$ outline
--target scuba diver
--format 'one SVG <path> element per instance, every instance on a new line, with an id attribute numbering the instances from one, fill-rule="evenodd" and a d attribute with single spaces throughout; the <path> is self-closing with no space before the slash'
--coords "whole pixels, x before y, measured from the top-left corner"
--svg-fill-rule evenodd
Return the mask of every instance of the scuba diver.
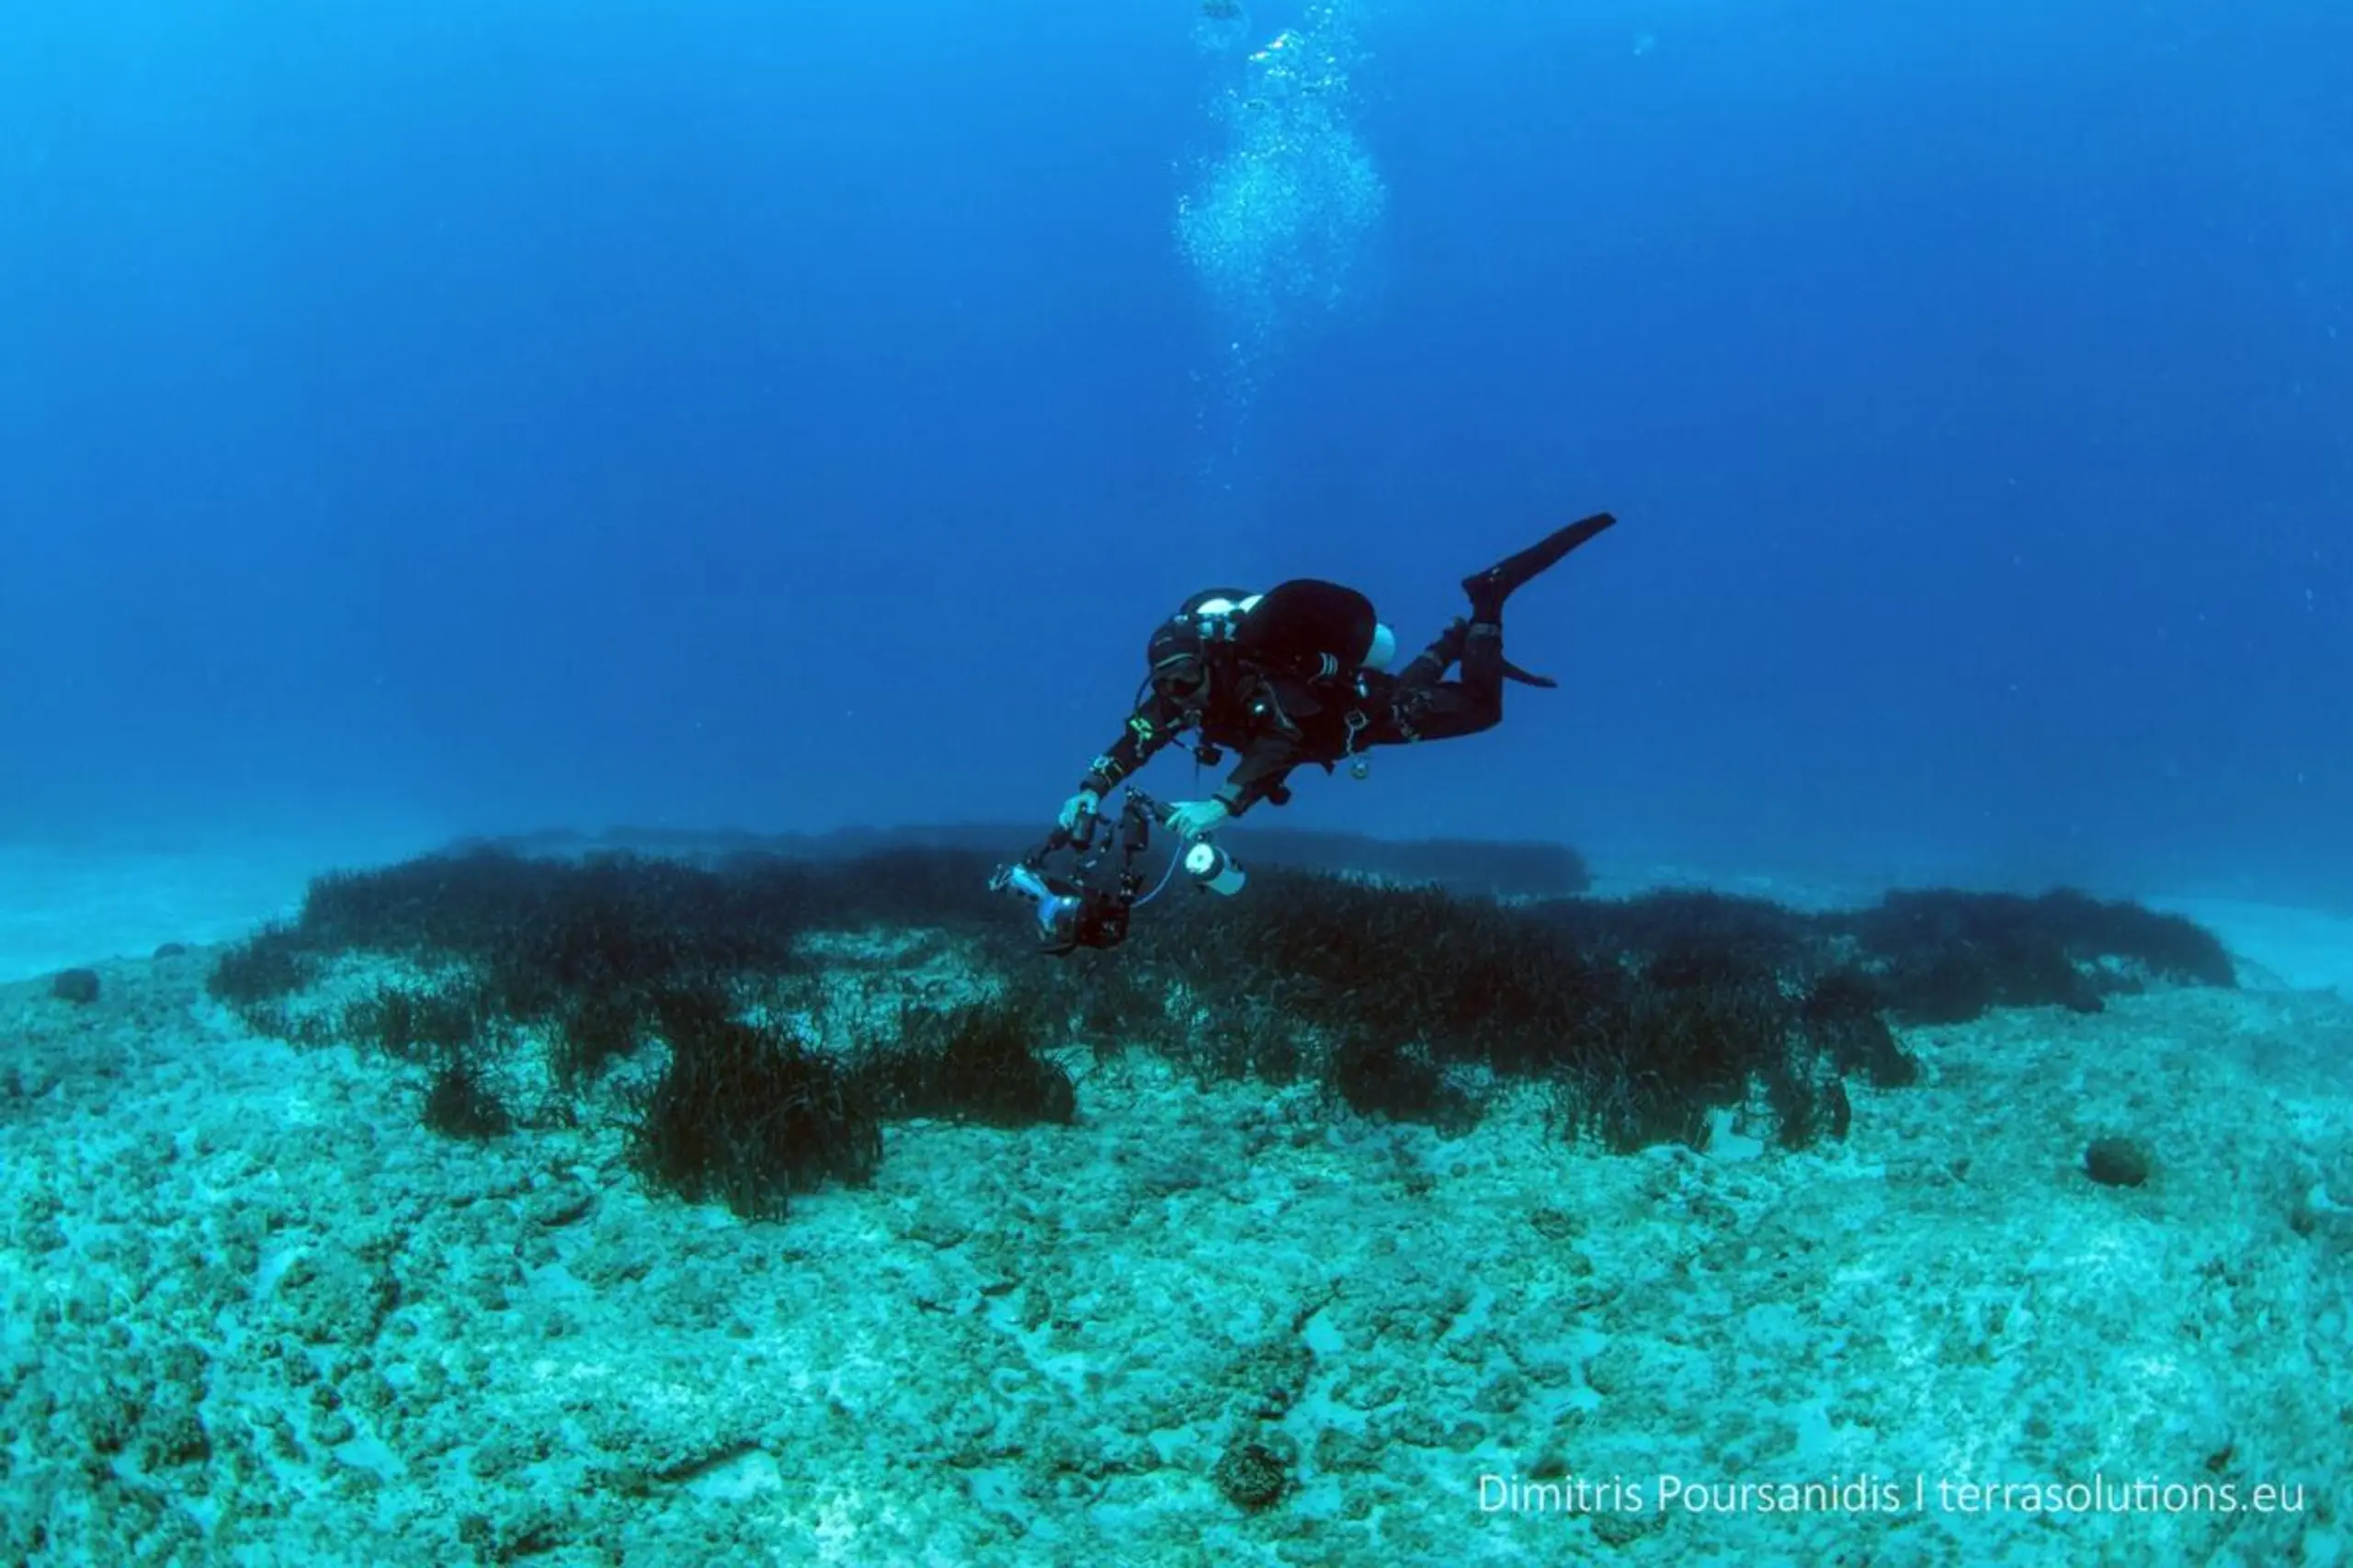
<path id="1" fill-rule="evenodd" d="M 1193 595 L 1149 640 L 1147 671 L 1123 733 L 1091 767 L 1057 819 L 1064 835 L 1089 832 L 1106 794 L 1180 734 L 1199 733 L 1193 754 L 1203 766 L 1217 766 L 1230 748 L 1240 761 L 1211 799 L 1173 803 L 1162 820 L 1182 840 L 1200 839 L 1263 801 L 1280 806 L 1290 799 L 1289 775 L 1301 766 L 1348 766 L 1357 778 L 1367 776 L 1367 748 L 1453 738 L 1485 731 L 1500 722 L 1506 680 L 1549 688 L 1559 683 L 1518 668 L 1503 656 L 1502 611 L 1513 593 L 1616 522 L 1606 512 L 1582 519 L 1461 582 L 1471 608 L 1399 674 L 1386 673 L 1396 642 L 1365 595 L 1336 583 L 1297 578 L 1258 594 L 1215 588 Z"/>

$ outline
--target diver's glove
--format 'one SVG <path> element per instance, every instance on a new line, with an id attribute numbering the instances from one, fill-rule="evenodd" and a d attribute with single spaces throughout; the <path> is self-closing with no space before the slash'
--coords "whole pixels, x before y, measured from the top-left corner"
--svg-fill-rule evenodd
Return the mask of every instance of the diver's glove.
<path id="1" fill-rule="evenodd" d="M 1166 819 L 1166 827 L 1181 838 L 1189 840 L 1204 836 L 1228 821 L 1232 814 L 1230 808 L 1221 800 L 1212 799 L 1205 801 L 1179 802 L 1172 808 Z"/>
<path id="2" fill-rule="evenodd" d="M 1084 824 L 1097 815 L 1101 802 L 1101 795 L 1094 790 L 1082 790 L 1063 803 L 1058 817 L 1058 824 L 1064 833 L 1076 834 Z"/>

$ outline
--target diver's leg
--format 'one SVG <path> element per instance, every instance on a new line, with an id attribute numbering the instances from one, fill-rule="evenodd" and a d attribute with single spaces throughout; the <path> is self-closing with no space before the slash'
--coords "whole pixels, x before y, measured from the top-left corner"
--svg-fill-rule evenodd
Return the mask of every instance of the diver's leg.
<path id="1" fill-rule="evenodd" d="M 1614 524 L 1614 516 L 1605 513 L 1589 517 L 1556 531 L 1537 544 L 1463 580 L 1462 587 L 1472 600 L 1473 622 L 1498 623 L 1505 602 L 1519 587 Z"/>
<path id="2" fill-rule="evenodd" d="M 1476 721 L 1465 733 L 1500 722 L 1503 707 L 1503 684 L 1510 669 L 1504 657 L 1502 627 L 1483 619 L 1470 624 L 1461 662 L 1461 676 L 1455 686 L 1458 695 L 1457 703 L 1465 721 Z"/>
<path id="3" fill-rule="evenodd" d="M 1379 718 L 1363 737 L 1362 744 L 1400 744 L 1464 736 L 1494 727 L 1502 718 L 1502 687 L 1508 668 L 1503 658 L 1500 627 L 1486 623 L 1476 625 L 1458 619 L 1401 674 L 1387 713 Z M 1459 660 L 1462 668 L 1461 680 L 1442 680 L 1445 670 Z"/>
<path id="4" fill-rule="evenodd" d="M 1400 688 L 1423 688 L 1436 686 L 1461 656 L 1469 631 L 1468 621 L 1457 618 L 1435 641 L 1399 673 L 1397 682 Z"/>
<path id="5" fill-rule="evenodd" d="M 1501 720 L 1500 691 L 1482 691 L 1461 681 L 1446 681 L 1420 690 L 1409 706 L 1401 692 L 1399 704 L 1387 720 L 1369 728 L 1360 745 L 1407 744 L 1462 737 L 1495 727 Z"/>

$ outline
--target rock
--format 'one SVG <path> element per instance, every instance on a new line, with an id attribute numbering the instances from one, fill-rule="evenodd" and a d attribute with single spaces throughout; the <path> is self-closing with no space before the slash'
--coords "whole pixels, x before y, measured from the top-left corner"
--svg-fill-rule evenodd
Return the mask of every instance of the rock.
<path id="1" fill-rule="evenodd" d="M 2087 1177 L 2101 1185 L 2135 1187 L 2144 1185 L 2151 1174 L 2152 1163 L 2145 1147 L 2129 1138 L 2110 1136 L 2095 1139 L 2086 1149 L 2082 1166 Z"/>
<path id="2" fill-rule="evenodd" d="M 96 971 L 85 968 L 74 968 L 61 971 L 51 980 L 51 994 L 57 999 L 79 1006 L 85 1006 L 95 1003 L 100 995 L 100 982 Z"/>
<path id="3" fill-rule="evenodd" d="M 1257 1441 L 1237 1440 L 1230 1445 L 1213 1470 L 1212 1479 L 1226 1497 L 1239 1507 L 1255 1512 L 1277 1503 L 1290 1486 L 1289 1466 L 1271 1449 Z"/>

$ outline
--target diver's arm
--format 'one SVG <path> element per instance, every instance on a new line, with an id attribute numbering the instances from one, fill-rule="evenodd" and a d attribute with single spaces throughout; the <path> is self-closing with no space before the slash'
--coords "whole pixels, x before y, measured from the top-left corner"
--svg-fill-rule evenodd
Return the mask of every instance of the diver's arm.
<path id="1" fill-rule="evenodd" d="M 1186 715 L 1178 705 L 1154 692 L 1131 714 L 1120 738 L 1092 763 L 1080 787 L 1100 798 L 1143 766 L 1176 736 Z"/>
<path id="2" fill-rule="evenodd" d="M 1284 784 L 1290 772 L 1305 759 L 1302 751 L 1287 736 L 1269 733 L 1256 739 L 1212 797 L 1227 808 L 1228 815 L 1237 817 L 1263 800 L 1288 798 Z"/>

